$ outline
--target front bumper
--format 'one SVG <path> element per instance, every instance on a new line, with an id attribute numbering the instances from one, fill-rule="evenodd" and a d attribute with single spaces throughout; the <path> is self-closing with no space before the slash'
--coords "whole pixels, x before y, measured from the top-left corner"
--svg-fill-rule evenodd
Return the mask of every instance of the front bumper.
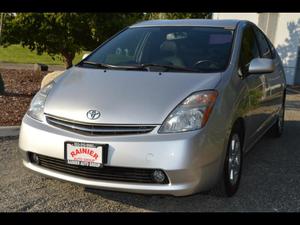
<path id="1" fill-rule="evenodd" d="M 19 138 L 19 146 L 23 159 L 23 164 L 28 168 L 34 171 L 48 176 L 94 188 L 122 191 L 149 194 L 167 194 L 179 196 L 188 195 L 211 188 L 217 181 L 222 163 L 222 141 L 217 141 L 210 139 L 210 135 L 206 135 L 205 130 L 199 131 L 188 132 L 177 134 L 157 134 L 158 127 L 150 133 L 134 135 L 104 136 L 88 136 L 61 129 L 50 125 L 46 123 L 39 122 L 26 115 L 24 115 Z M 28 157 L 28 152 L 32 152 L 59 159 L 64 159 L 64 141 L 85 142 L 96 143 L 109 145 L 108 154 L 107 166 L 160 169 L 165 172 L 169 180 L 169 184 L 154 184 L 112 181 L 92 179 L 76 176 L 42 167 L 35 164 L 31 163 Z"/>

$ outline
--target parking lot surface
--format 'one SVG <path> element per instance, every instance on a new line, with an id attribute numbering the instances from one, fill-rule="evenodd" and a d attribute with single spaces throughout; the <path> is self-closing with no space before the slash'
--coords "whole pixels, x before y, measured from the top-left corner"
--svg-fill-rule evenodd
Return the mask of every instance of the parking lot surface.
<path id="1" fill-rule="evenodd" d="M 300 94 L 291 94 L 287 96 L 284 135 L 278 139 L 271 138 L 267 135 L 260 141 L 254 147 L 244 158 L 243 174 L 239 190 L 233 198 L 222 198 L 209 194 L 198 194 L 186 197 L 158 196 L 133 194 L 117 192 L 101 191 L 94 192 L 78 185 L 56 180 L 51 178 L 47 178 L 29 171 L 23 167 L 18 150 L 18 138 L 0 138 L 0 211 L 11 212 L 24 212 L 28 211 L 39 212 L 120 212 L 143 212 L 147 211 L 166 212 L 182 211 L 187 212 L 255 212 L 259 211 L 266 212 L 300 212 Z"/>

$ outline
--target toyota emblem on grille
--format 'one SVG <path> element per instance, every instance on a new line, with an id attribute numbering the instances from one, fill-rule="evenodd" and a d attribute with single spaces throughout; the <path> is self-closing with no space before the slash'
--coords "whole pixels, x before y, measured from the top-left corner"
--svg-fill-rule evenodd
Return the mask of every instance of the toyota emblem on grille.
<path id="1" fill-rule="evenodd" d="M 89 110 L 87 113 L 87 118 L 91 120 L 95 120 L 99 118 L 101 114 L 100 113 L 99 111 L 95 110 Z"/>

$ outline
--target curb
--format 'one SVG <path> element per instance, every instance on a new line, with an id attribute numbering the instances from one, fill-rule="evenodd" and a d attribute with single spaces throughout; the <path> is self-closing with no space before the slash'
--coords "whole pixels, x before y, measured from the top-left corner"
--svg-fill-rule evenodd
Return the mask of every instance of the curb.
<path id="1" fill-rule="evenodd" d="M 34 67 L 34 63 L 27 63 L 29 64 L 23 63 L 10 63 L 0 62 L 0 68 L 5 69 L 18 69 L 33 70 Z M 61 70 L 65 70 L 65 67 L 62 65 L 49 65 L 48 63 L 48 71 Z"/>
<path id="2" fill-rule="evenodd" d="M 20 127 L 21 126 L 4 126 L 0 127 L 0 137 L 12 137 L 17 136 L 19 135 Z"/>

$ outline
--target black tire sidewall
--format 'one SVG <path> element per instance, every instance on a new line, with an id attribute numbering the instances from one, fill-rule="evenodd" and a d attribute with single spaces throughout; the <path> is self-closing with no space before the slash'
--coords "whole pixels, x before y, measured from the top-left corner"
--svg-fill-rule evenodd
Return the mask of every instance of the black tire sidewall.
<path id="1" fill-rule="evenodd" d="M 283 132 L 284 128 L 284 124 L 285 110 L 286 95 L 285 93 L 284 96 L 282 104 L 282 109 L 280 110 L 283 110 L 282 118 L 283 116 L 282 121 L 282 126 L 281 124 L 282 128 L 280 129 L 279 130 L 280 136 Z"/>
<path id="2" fill-rule="evenodd" d="M 282 117 L 283 115 L 281 127 L 280 129 L 278 124 L 279 122 L 279 121 L 281 114 L 280 116 L 280 112 L 278 113 L 278 117 L 276 122 L 271 129 L 271 133 L 273 137 L 280 137 L 282 134 L 284 130 L 284 122 L 285 112 L 285 108 L 286 94 L 284 94 L 282 105 L 280 110 L 284 110 L 283 111 Z"/>

